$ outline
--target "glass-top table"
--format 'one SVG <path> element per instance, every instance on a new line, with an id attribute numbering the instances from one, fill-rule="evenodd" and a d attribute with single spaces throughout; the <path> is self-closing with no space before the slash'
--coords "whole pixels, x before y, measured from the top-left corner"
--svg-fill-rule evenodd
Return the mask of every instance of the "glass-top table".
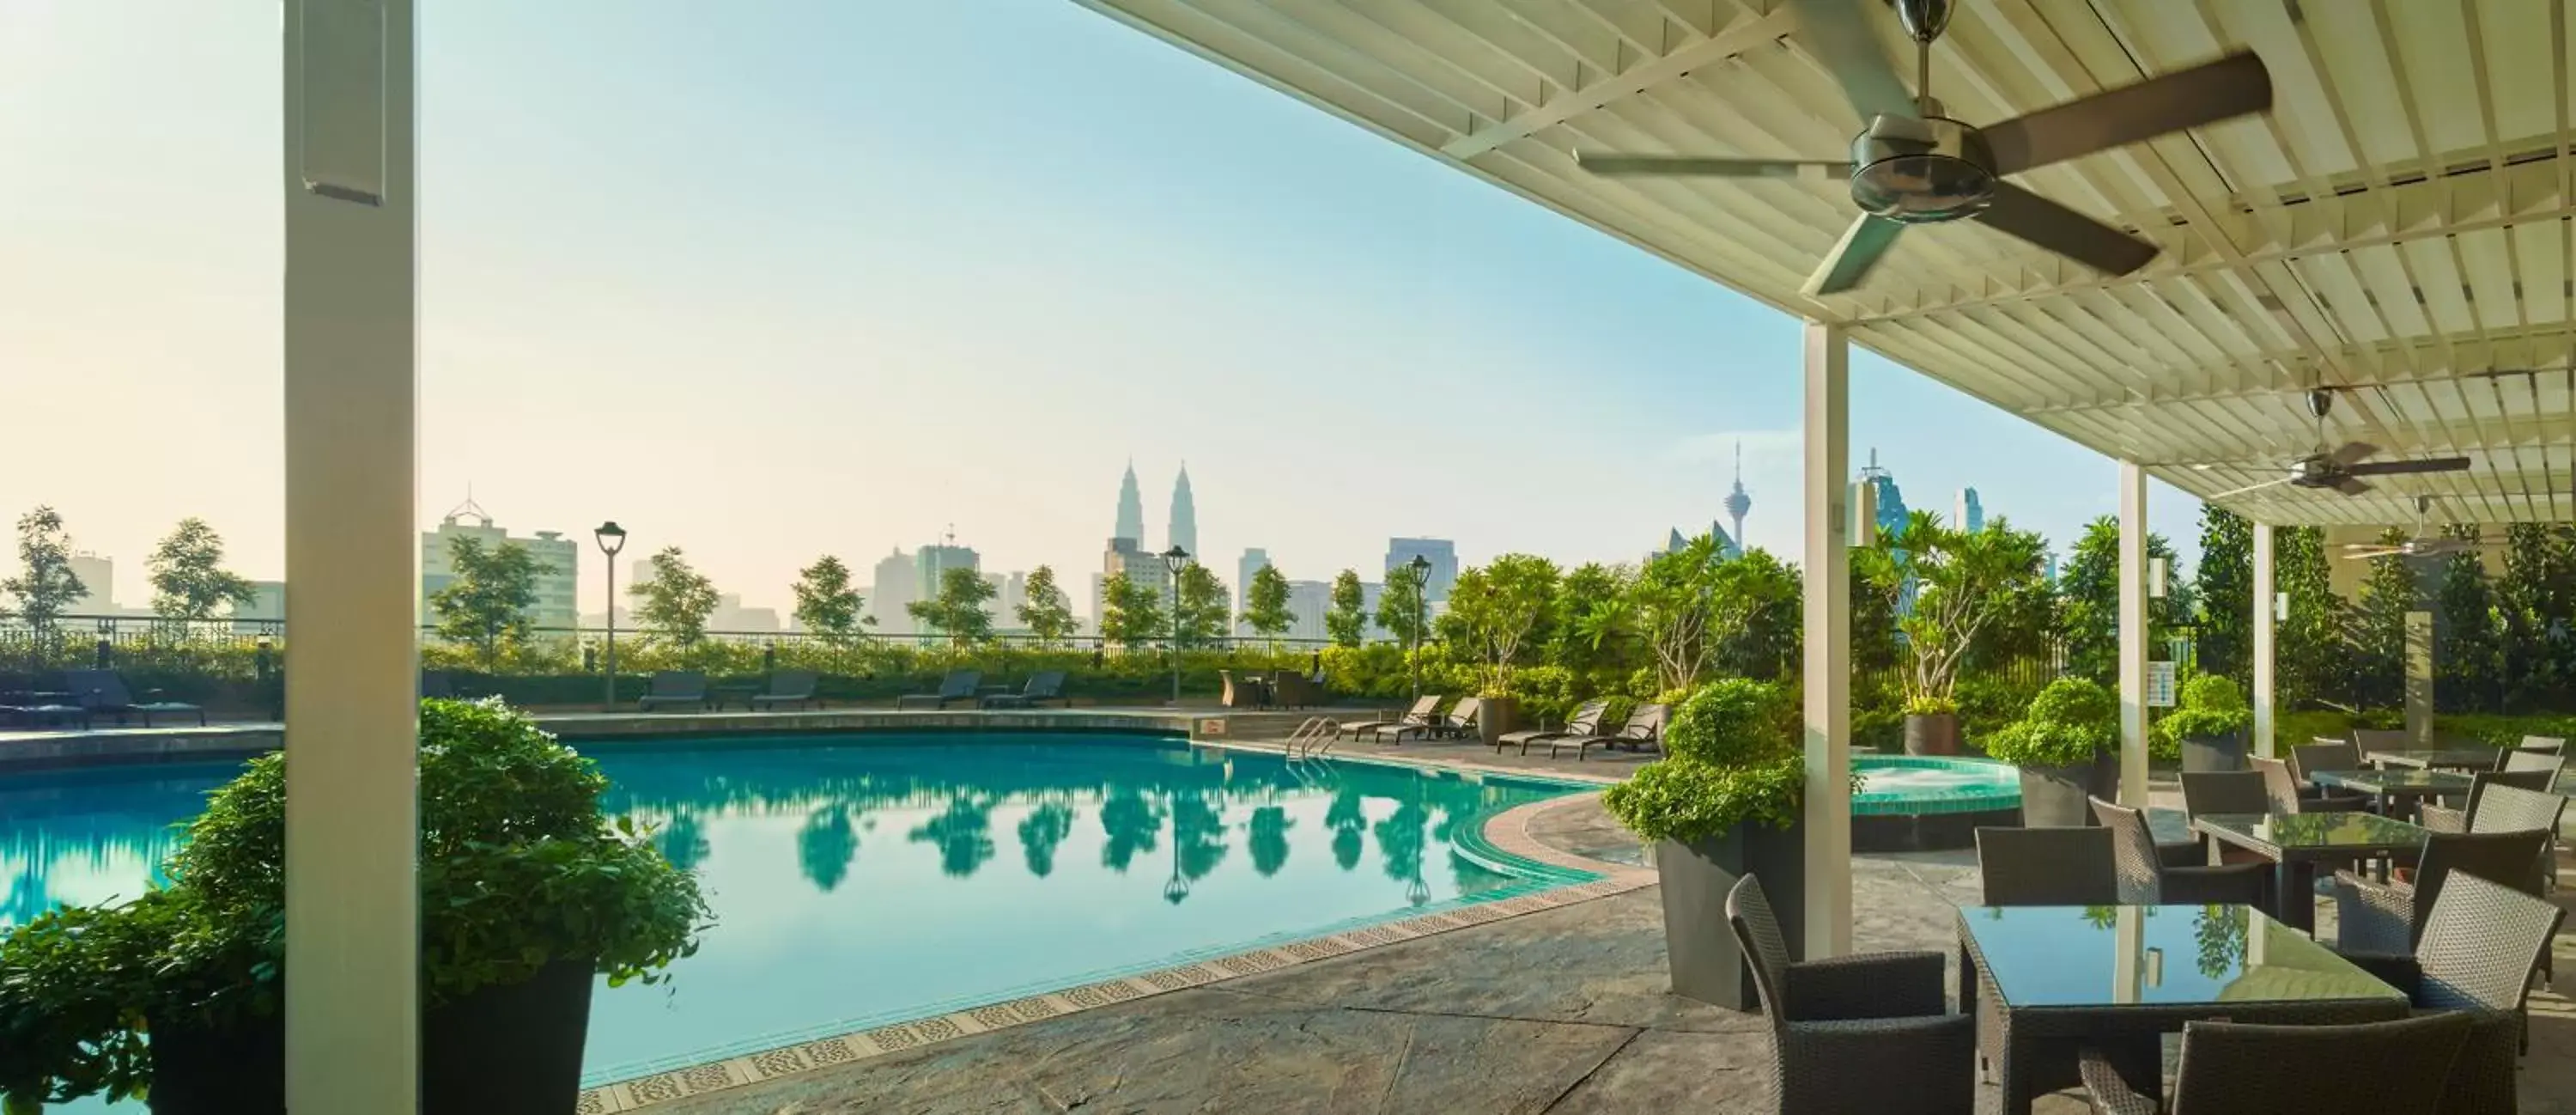
<path id="1" fill-rule="evenodd" d="M 2503 750 L 2492 746 L 2464 746 L 2421 749 L 2400 749 L 2372 750 L 2365 755 L 2366 760 L 2375 764 L 2419 769 L 2492 770 L 2499 766 Z"/>
<path id="2" fill-rule="evenodd" d="M 2275 890 L 2285 922 L 2302 931 L 2312 930 L 2314 921 L 2314 872 L 2319 861 L 2341 863 L 2369 857 L 2410 866 L 2420 853 L 2427 831 L 2413 824 L 2365 812 L 2338 811 L 2294 814 L 2202 814 L 2192 818 L 2192 828 L 2216 840 L 2254 851 L 2277 864 Z"/>
<path id="3" fill-rule="evenodd" d="M 2467 795 L 2473 784 L 2472 776 L 2454 771 L 2426 768 L 2390 768 L 2375 770 L 2349 771 L 2320 771 L 2311 775 L 2311 781 L 2326 786 L 2348 789 L 2376 796 L 2395 805 L 2425 797 Z"/>
<path id="4" fill-rule="evenodd" d="M 2007 1112 L 2028 1112 L 2035 1083 L 2033 1057 L 2050 1055 L 2072 1039 L 2119 1047 L 2118 1036 L 2178 1031 L 2186 1021 L 2226 1018 L 2234 1021 L 2309 1024 L 2375 1021 L 2404 1017 L 2409 1009 L 2405 996 L 2297 930 L 2251 907 L 2227 905 L 2156 906 L 1974 907 L 1958 912 L 1963 1013 L 1978 1014 L 1977 998 L 1990 997 L 1993 1011 L 1979 1025 L 2001 1025 L 2000 1042 L 1979 1044 L 2002 1052 L 1995 1067 Z"/>

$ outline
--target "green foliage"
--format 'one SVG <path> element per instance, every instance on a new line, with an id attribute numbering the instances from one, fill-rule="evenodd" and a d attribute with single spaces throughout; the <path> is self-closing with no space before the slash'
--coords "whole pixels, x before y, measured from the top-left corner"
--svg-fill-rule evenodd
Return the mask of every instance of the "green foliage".
<path id="1" fill-rule="evenodd" d="M 838 557 L 826 554 L 799 571 L 799 578 L 791 587 L 794 602 L 793 615 L 801 627 L 834 646 L 847 646 L 865 636 L 862 627 L 876 623 L 874 617 L 864 614 L 865 597 L 854 587 L 850 568 Z"/>
<path id="2" fill-rule="evenodd" d="M 202 519 L 191 517 L 179 521 L 172 533 L 163 539 L 147 559 L 155 613 L 169 619 L 198 620 L 210 618 L 224 605 L 246 606 L 256 601 L 256 592 L 250 581 L 223 568 L 223 544 L 219 535 Z"/>
<path id="3" fill-rule="evenodd" d="M 693 875 L 672 865 L 631 819 L 604 817 L 598 803 L 607 783 L 593 765 L 504 706 L 432 700 L 422 704 L 420 751 L 421 986 L 431 1006 L 491 985 L 520 982 L 555 960 L 593 964 L 613 984 L 660 981 L 669 964 L 692 953 L 711 916 Z M 0 1086 L 13 1104 L 90 1094 L 137 1095 L 149 1081 L 139 1033 L 146 1020 L 186 1019 L 211 1024 L 277 1012 L 284 957 L 285 753 L 271 753 L 214 794 L 166 869 L 173 883 L 122 907 L 68 908 L 43 915 L 0 940 L 0 1034 L 32 1034 L 29 1043 L 0 1045 Z"/>
<path id="4" fill-rule="evenodd" d="M 2059 582 L 2059 635 L 2065 647 L 2069 674 L 2107 685 L 2115 682 L 2118 655 L 2119 529 L 2115 518 L 2105 515 L 2089 523 L 2061 571 Z M 2173 631 L 2190 623 L 2192 594 L 2182 587 L 2173 549 L 2163 536 L 2150 533 L 2147 548 L 2149 558 L 2166 560 L 2170 572 L 2168 596 L 2148 599 L 2148 646 L 2150 658 L 2163 659 Z"/>
<path id="5" fill-rule="evenodd" d="M 1646 644 L 1659 675 L 1659 689 L 1686 689 L 1695 685 L 1706 664 L 1710 611 L 1709 603 L 1717 578 L 1717 567 L 1725 561 L 1710 535 L 1704 534 L 1688 540 L 1682 547 L 1648 557 L 1629 587 L 1629 611 L 1641 640 Z"/>
<path id="6" fill-rule="evenodd" d="M 1254 575 L 1246 589 L 1246 608 L 1240 618 L 1251 630 L 1264 636 L 1275 638 L 1290 630 L 1298 619 L 1288 608 L 1291 590 L 1288 580 L 1273 565 L 1265 563 Z"/>
<path id="7" fill-rule="evenodd" d="M 2023 720 L 1987 736 L 1983 746 L 1990 757 L 2022 767 L 2058 767 L 2083 765 L 2116 746 L 2118 701 L 2107 689 L 2089 679 L 2070 677 L 2051 682 L 2033 699 Z"/>
<path id="8" fill-rule="evenodd" d="M 2252 523 L 2244 517 L 2214 504 L 2203 504 L 2201 518 L 2201 551 L 2192 588 L 2199 611 L 2195 623 L 2194 651 L 2199 669 L 2249 685 L 2252 667 L 2251 633 L 2253 608 Z"/>
<path id="9" fill-rule="evenodd" d="M 1905 686 L 1907 699 L 1949 700 L 1969 655 L 2000 626 L 1999 621 L 2021 612 L 2043 584 L 2046 543 L 2035 533 L 2015 530 L 2000 516 L 1975 533 L 1952 528 L 1930 511 L 1915 511 L 1903 531 L 1890 539 L 1903 554 L 1900 565 L 1916 584 L 1912 609 L 1898 622 L 1914 658 Z"/>
<path id="10" fill-rule="evenodd" d="M 1548 629 L 1547 661 L 1578 672 L 1618 668 L 1631 663 L 1636 641 L 1634 614 L 1627 593 L 1635 572 L 1625 566 L 1588 563 L 1567 572 L 1560 583 Z"/>
<path id="11" fill-rule="evenodd" d="M 1719 836 L 1748 821 L 1786 830 L 1797 822 L 1804 789 L 1803 758 L 1792 755 L 1743 766 L 1720 766 L 1698 761 L 1669 759 L 1646 765 L 1625 782 L 1611 787 L 1604 793 L 1603 806 L 1632 831 L 1644 839 L 1688 842 Z"/>
<path id="12" fill-rule="evenodd" d="M 2277 589 L 2289 595 L 2289 614 L 2276 628 L 2277 694 L 2282 708 L 2295 709 L 2345 697 L 2348 662 L 2339 618 L 2345 606 L 2332 590 L 2330 567 L 2319 528 L 2275 528 L 2275 572 Z"/>
<path id="13" fill-rule="evenodd" d="M 453 579 L 428 598 L 440 637 L 469 647 L 479 665 L 487 671 L 498 670 L 505 654 L 523 649 L 528 641 L 529 627 L 526 612 L 537 600 L 536 582 L 539 574 L 552 571 L 537 561 L 525 547 L 506 541 L 487 552 L 478 538 L 460 535 L 450 540 L 449 553 Z"/>
<path id="14" fill-rule="evenodd" d="M 652 639 L 682 648 L 693 648 L 704 639 L 708 620 L 719 603 L 712 581 L 690 566 L 679 546 L 664 547 L 648 559 L 649 579 L 629 587 L 629 594 L 635 601 L 635 617 Z"/>
<path id="15" fill-rule="evenodd" d="M 1958 712 L 1959 704 L 1955 697 L 1922 695 L 1907 696 L 1900 706 L 1905 716 L 1923 716 L 1954 715 Z"/>
<path id="16" fill-rule="evenodd" d="M 2506 530 L 2505 572 L 2496 589 L 2496 603 L 2504 634 L 2505 707 L 2511 711 L 2576 711 L 2576 525 L 2512 524 Z"/>
<path id="17" fill-rule="evenodd" d="M 1374 618 L 1378 626 L 1391 634 L 1397 643 L 1408 646 L 1429 640 L 1426 573 L 1417 570 L 1409 563 L 1401 563 L 1387 573 Z"/>
<path id="18" fill-rule="evenodd" d="M 71 543 L 62 518 L 51 506 L 39 506 L 22 516 L 17 523 L 20 574 L 0 582 L 0 589 L 16 599 L 14 614 L 42 633 L 50 628 L 58 616 L 90 590 L 70 568 Z"/>
<path id="19" fill-rule="evenodd" d="M 1554 562 L 1529 554 L 1504 554 L 1487 565 L 1462 571 L 1451 593 L 1446 619 L 1454 620 L 1466 633 L 1469 646 L 1484 659 L 1488 673 L 1480 690 L 1488 695 L 1503 696 L 1509 691 L 1513 667 L 1521 663 L 1554 607 L 1560 572 Z"/>
<path id="20" fill-rule="evenodd" d="M 2480 552 L 2469 550 L 2444 557 L 2436 594 L 2439 623 L 2433 657 L 2436 671 L 2436 707 L 2448 712 L 2501 712 L 2505 693 L 2505 651 L 2499 615 Z M 2444 536 L 2475 542 L 2481 535 L 2475 524 L 2446 526 Z"/>
<path id="21" fill-rule="evenodd" d="M 1206 565 L 1193 562 L 1181 568 L 1178 579 L 1178 637 L 1186 648 L 1212 645 L 1222 640 L 1226 633 L 1231 615 L 1229 589 Z"/>
<path id="22" fill-rule="evenodd" d="M 1857 675 L 1892 669 L 1902 657 L 1899 624 L 1899 606 L 1907 579 L 1898 561 L 1891 532 L 1873 526 L 1874 544 L 1848 549 L 1851 657 L 1852 667 Z"/>
<path id="23" fill-rule="evenodd" d="M 931 599 L 906 604 L 908 614 L 927 629 L 945 634 L 952 648 L 988 641 L 993 633 L 992 614 L 986 605 L 996 594 L 995 587 L 974 568 L 943 568 L 937 590 Z"/>
<path id="24" fill-rule="evenodd" d="M 2407 613 L 2420 606 L 2414 561 L 2402 554 L 2389 554 L 2368 559 L 2371 569 L 2358 598 L 2350 648 L 2351 666 L 2361 707 L 2392 707 L 2403 702 Z M 2404 531 L 2392 528 L 2380 535 L 2381 544 L 2396 545 L 2406 540 Z"/>
<path id="25" fill-rule="evenodd" d="M 1055 572 L 1047 565 L 1039 565 L 1029 573 L 1024 584 L 1024 600 L 1016 610 L 1017 620 L 1044 644 L 1054 644 L 1074 634 L 1078 627 L 1066 594 L 1058 584 Z"/>
<path id="26" fill-rule="evenodd" d="M 1102 595 L 1102 614 L 1099 620 L 1099 633 L 1104 641 L 1132 650 L 1165 638 L 1169 633 L 1168 620 L 1164 612 L 1161 593 L 1152 584 L 1136 582 L 1122 571 L 1105 578 Z"/>
<path id="27" fill-rule="evenodd" d="M 1754 548 L 1713 566 L 1707 608 L 1707 666 L 1724 675 L 1770 681 L 1789 676 L 1798 669 L 1803 617 L 1803 586 L 1799 572 L 1764 549 Z"/>
<path id="28" fill-rule="evenodd" d="M 2185 684 L 2179 694 L 2179 706 L 2161 717 L 2155 725 L 2159 737 L 2168 747 L 2178 747 L 2179 741 L 2190 739 L 2215 739 L 2232 737 L 2251 727 L 2252 714 L 2243 690 L 2231 677 L 2204 673 Z"/>
<path id="29" fill-rule="evenodd" d="M 1797 751 L 1800 731 L 1799 711 L 1782 686 L 1740 678 L 1723 678 L 1701 686 L 1670 713 L 1664 735 L 1664 750 L 1672 758 L 1721 766 L 1745 765 Z"/>
<path id="30" fill-rule="evenodd" d="M 1363 584 L 1354 570 L 1345 569 L 1335 576 L 1330 589 L 1330 607 L 1324 619 L 1329 638 L 1336 646 L 1357 647 L 1362 644 L 1367 625 Z"/>

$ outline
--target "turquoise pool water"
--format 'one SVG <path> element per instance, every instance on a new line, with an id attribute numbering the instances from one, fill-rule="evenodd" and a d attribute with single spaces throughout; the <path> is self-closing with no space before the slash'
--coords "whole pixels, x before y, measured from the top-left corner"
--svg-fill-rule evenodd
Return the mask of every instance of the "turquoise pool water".
<path id="1" fill-rule="evenodd" d="M 2003 811 L 2020 807 L 2019 769 L 2003 763 L 1978 758 L 1896 755 L 1855 755 L 1852 766 L 1862 781 L 1851 802 L 1855 815 L 1911 815 Z"/>
<path id="2" fill-rule="evenodd" d="M 656 822 L 666 852 L 699 868 L 721 923 L 667 988 L 599 989 L 585 1074 L 593 1082 L 959 1007 L 1457 902 L 1495 899 L 1569 881 L 1568 873 L 1512 863 L 1481 844 L 1484 817 L 1575 788 L 1541 781 L 1469 778 L 1359 762 L 1289 764 L 1277 756 L 1201 749 L 1165 739 L 1051 735 L 876 735 L 820 741 L 811 736 L 595 748 L 613 784 L 611 807 Z M 184 766 L 0 777 L 0 925 L 16 924 L 57 902 L 94 902 L 137 892 L 175 842 L 170 825 L 192 815 L 234 767 Z"/>

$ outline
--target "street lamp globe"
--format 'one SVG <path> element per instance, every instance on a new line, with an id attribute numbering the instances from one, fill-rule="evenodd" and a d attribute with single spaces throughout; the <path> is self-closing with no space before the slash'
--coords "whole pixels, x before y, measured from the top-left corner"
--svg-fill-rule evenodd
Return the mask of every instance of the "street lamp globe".
<path id="1" fill-rule="evenodd" d="M 612 558 L 622 550 L 627 533 L 614 521 L 606 521 L 594 530 L 595 540 L 603 553 Z"/>
<path id="2" fill-rule="evenodd" d="M 626 532 L 614 520 L 604 522 L 594 530 L 595 542 L 605 556 L 605 577 L 607 592 L 604 620 L 605 630 L 605 653 L 603 665 L 604 690 L 603 703 L 604 711 L 616 707 L 616 677 L 615 619 L 616 615 L 615 558 L 625 544 Z"/>
<path id="3" fill-rule="evenodd" d="M 1427 557 L 1421 554 L 1416 554 L 1410 560 L 1408 564 L 1418 576 L 1426 577 L 1432 565 Z"/>
<path id="4" fill-rule="evenodd" d="M 1176 576 L 1191 561 L 1192 555 L 1180 546 L 1176 545 L 1159 555 L 1169 571 Z"/>

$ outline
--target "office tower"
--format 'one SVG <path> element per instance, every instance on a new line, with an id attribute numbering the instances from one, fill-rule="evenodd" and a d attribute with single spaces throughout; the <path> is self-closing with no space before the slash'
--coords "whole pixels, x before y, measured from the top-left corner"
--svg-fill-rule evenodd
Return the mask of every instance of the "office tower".
<path id="1" fill-rule="evenodd" d="M 1131 583 L 1153 586 L 1158 592 L 1168 592 L 1172 583 L 1171 573 L 1158 554 L 1145 552 L 1136 541 L 1124 538 L 1111 538 L 1105 550 L 1100 575 L 1104 579 L 1124 572 Z M 1096 607 L 1094 614 L 1095 621 L 1099 614 Z"/>
<path id="2" fill-rule="evenodd" d="M 1144 538 L 1141 499 L 1137 480 L 1131 460 L 1122 478 L 1117 505 L 1115 527 L 1112 537 L 1130 540 L 1141 548 Z"/>
<path id="3" fill-rule="evenodd" d="M 875 564 L 871 591 L 868 600 L 869 613 L 877 620 L 876 630 L 883 635 L 910 634 L 914 629 L 907 606 L 921 598 L 917 581 L 919 567 L 915 558 L 897 548 Z"/>
<path id="4" fill-rule="evenodd" d="M 452 558 L 454 542 L 467 538 L 475 539 L 487 552 L 508 543 L 525 548 L 540 569 L 535 579 L 536 600 L 522 613 L 533 628 L 569 632 L 577 624 L 580 551 L 577 544 L 556 531 L 539 531 L 528 537 L 512 537 L 491 518 L 471 497 L 444 516 L 436 530 L 421 533 L 421 590 L 419 611 L 425 622 L 434 617 L 428 599 L 455 580 Z"/>
<path id="5" fill-rule="evenodd" d="M 1732 551 L 1728 556 L 1740 556 L 1744 543 L 1744 522 L 1751 505 L 1750 496 L 1742 484 L 1741 467 L 1741 441 L 1736 444 L 1735 477 L 1729 494 L 1724 501 L 1724 506 L 1731 522 L 1731 528 L 1726 537 Z"/>
<path id="6" fill-rule="evenodd" d="M 63 612 L 68 615 L 116 615 L 119 610 L 114 599 L 112 558 L 86 551 L 73 553 L 69 560 L 70 570 L 84 587 L 83 594 L 69 602 Z"/>
<path id="7" fill-rule="evenodd" d="M 1235 585 L 1235 612 L 1238 618 L 1233 626 L 1239 636 L 1252 634 L 1248 626 L 1242 623 L 1239 618 L 1249 607 L 1249 591 L 1255 576 L 1260 569 L 1270 564 L 1266 550 L 1259 548 L 1246 548 L 1238 561 L 1238 573 Z"/>
<path id="8" fill-rule="evenodd" d="M 1324 617 L 1331 608 L 1330 583 L 1319 581 L 1290 581 L 1287 607 L 1294 619 L 1284 637 L 1299 640 L 1322 640 L 1329 637 Z"/>
<path id="9" fill-rule="evenodd" d="M 1389 572 L 1408 563 L 1416 556 L 1421 556 L 1429 562 L 1425 599 L 1433 603 L 1445 602 L 1457 577 L 1459 566 L 1453 542 L 1442 538 L 1390 538 L 1384 568 Z"/>
<path id="10" fill-rule="evenodd" d="M 1953 523 L 1957 528 L 1970 533 L 1982 531 L 1984 524 L 1984 516 L 1979 495 L 1973 487 L 1960 489 L 1956 501 L 1956 507 Z"/>
<path id="11" fill-rule="evenodd" d="M 1890 472 L 1879 465 L 1874 447 L 1871 451 L 1869 464 L 1860 471 L 1861 481 L 1872 486 L 1875 499 L 1875 523 L 1882 531 L 1901 532 L 1905 529 L 1909 514 L 1898 485 Z"/>
<path id="12" fill-rule="evenodd" d="M 1167 535 L 1169 544 L 1193 555 L 1200 554 L 1196 531 L 1194 497 L 1185 464 L 1176 478 L 1171 501 Z"/>
<path id="13" fill-rule="evenodd" d="M 771 633 L 780 631 L 782 627 L 780 615 L 774 607 L 746 607 L 739 594 L 725 593 L 719 595 L 717 608 L 710 614 L 707 626 L 709 631 L 728 632 Z"/>
<path id="14" fill-rule="evenodd" d="M 264 634 L 268 625 L 282 622 L 285 617 L 285 582 L 273 580 L 251 581 L 255 599 L 248 605 L 236 605 L 231 614 L 235 632 L 241 634 Z"/>
<path id="15" fill-rule="evenodd" d="M 916 591 L 919 599 L 934 599 L 941 591 L 944 574 L 949 569 L 964 569 L 981 572 L 979 555 L 972 548 L 955 545 L 953 531 L 944 542 L 923 545 L 916 552 Z"/>

